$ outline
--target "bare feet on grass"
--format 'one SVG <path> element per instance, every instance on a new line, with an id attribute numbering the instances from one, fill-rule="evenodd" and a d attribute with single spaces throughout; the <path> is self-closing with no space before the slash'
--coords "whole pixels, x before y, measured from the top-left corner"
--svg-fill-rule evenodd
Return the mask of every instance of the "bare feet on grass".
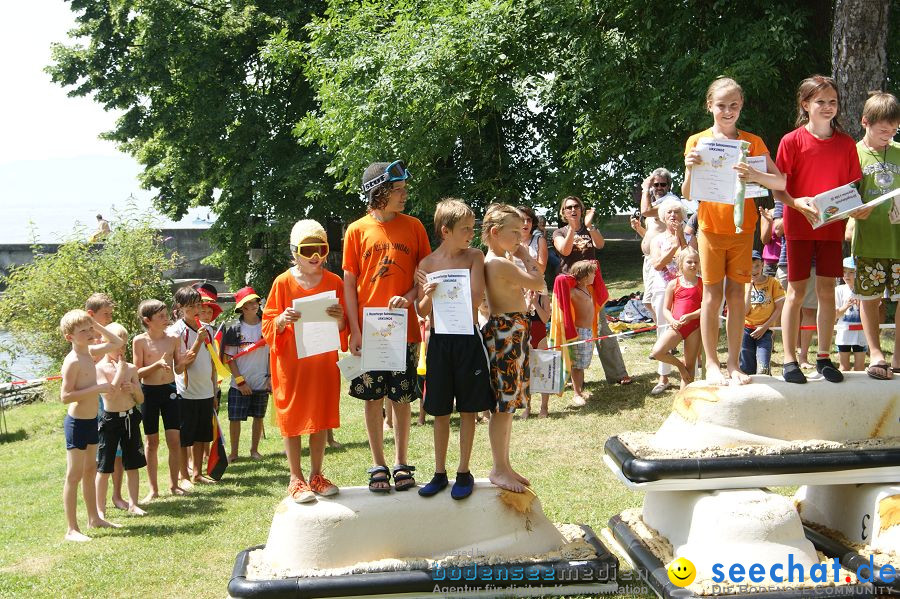
<path id="1" fill-rule="evenodd" d="M 578 394 L 574 394 L 573 397 L 572 406 L 577 407 L 582 407 L 587 404 L 586 398 Z"/>
<path id="2" fill-rule="evenodd" d="M 519 493 L 524 492 L 524 486 L 515 473 L 511 471 L 505 471 L 499 472 L 492 469 L 489 475 L 490 482 L 496 486 L 510 491 Z"/>
<path id="3" fill-rule="evenodd" d="M 91 540 L 91 538 L 85 535 L 78 530 L 70 530 L 65 534 L 64 539 L 68 541 L 81 542 L 86 542 Z"/>
<path id="4" fill-rule="evenodd" d="M 335 449 L 342 448 L 343 444 L 337 441 L 334 436 L 333 429 L 328 429 L 327 434 L 327 447 Z M 420 420 L 424 421 L 424 414 L 420 414 Z"/>
<path id="5" fill-rule="evenodd" d="M 550 415 L 549 414 L 547 409 L 541 409 L 541 410 L 539 413 L 538 418 L 546 418 Z"/>
<path id="6" fill-rule="evenodd" d="M 196 476 L 191 479 L 194 484 L 216 484 L 217 482 L 216 480 L 203 476 Z"/>
<path id="7" fill-rule="evenodd" d="M 110 522 L 105 520 L 102 516 L 96 520 L 89 522 L 88 528 L 121 528 L 121 525 Z"/>
<path id="8" fill-rule="evenodd" d="M 127 510 L 129 506 L 128 502 L 123 499 L 124 498 L 118 497 L 113 497 L 112 502 L 115 507 L 122 510 Z"/>
<path id="9" fill-rule="evenodd" d="M 518 416 L 518 418 L 525 420 L 529 418 L 531 413 L 531 411 L 530 406 L 526 406 L 526 407 Z"/>
<path id="10" fill-rule="evenodd" d="M 140 502 L 140 504 L 147 504 L 158 498 L 159 496 L 158 492 L 154 491 L 150 491 Z"/>
<path id="11" fill-rule="evenodd" d="M 252 460 L 257 461 L 262 460 L 263 458 L 262 454 L 261 454 L 257 451 L 251 451 L 250 456 Z"/>
<path id="12" fill-rule="evenodd" d="M 237 462 L 239 458 L 237 454 L 230 454 L 227 458 L 229 464 Z"/>
<path id="13" fill-rule="evenodd" d="M 137 505 L 132 505 L 127 507 L 127 511 L 131 514 L 135 516 L 144 516 L 148 513 Z"/>
<path id="14" fill-rule="evenodd" d="M 174 487 L 170 487 L 170 493 L 175 496 L 182 496 L 190 494 L 190 490 L 179 486 Z M 188 481 L 183 481 L 186 482 Z"/>

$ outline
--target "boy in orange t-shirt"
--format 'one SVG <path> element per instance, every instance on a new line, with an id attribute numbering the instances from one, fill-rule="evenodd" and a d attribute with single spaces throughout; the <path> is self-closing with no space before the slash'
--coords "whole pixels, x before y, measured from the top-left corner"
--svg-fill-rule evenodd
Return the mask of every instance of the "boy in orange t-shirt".
<path id="1" fill-rule="evenodd" d="M 362 342 L 362 316 L 364 307 L 383 307 L 408 310 L 406 369 L 402 372 L 378 371 L 367 372 L 351 381 L 349 394 L 365 401 L 365 415 L 367 432 L 374 465 L 370 470 L 369 490 L 378 493 L 389 493 L 391 473 L 396 491 L 404 491 L 416 485 L 413 473 L 415 468 L 407 463 L 410 423 L 410 404 L 415 398 L 418 344 L 421 340 L 416 314 L 412 307 L 418 293 L 414 276 L 418 263 L 432 251 L 424 226 L 418 219 L 403 214 L 407 198 L 406 181 L 409 175 L 402 160 L 391 163 L 372 163 L 362 176 L 362 190 L 368 201 L 368 214 L 350 225 L 345 233 L 343 250 L 344 289 L 350 335 L 350 352 L 361 356 Z M 391 399 L 394 411 L 395 463 L 392 472 L 388 470 L 384 456 L 382 413 L 385 398 Z"/>

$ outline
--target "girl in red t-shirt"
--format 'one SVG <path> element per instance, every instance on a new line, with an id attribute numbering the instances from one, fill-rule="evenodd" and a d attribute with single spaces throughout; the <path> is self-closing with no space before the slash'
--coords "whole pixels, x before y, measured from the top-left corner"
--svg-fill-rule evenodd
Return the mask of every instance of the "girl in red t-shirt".
<path id="1" fill-rule="evenodd" d="M 811 226 L 819 220 L 812 196 L 861 179 L 861 170 L 855 141 L 842 130 L 838 121 L 840 101 L 836 83 L 833 78 L 816 75 L 802 81 L 798 90 L 798 109 L 797 128 L 783 137 L 778 148 L 776 166 L 788 177 L 785 191 L 775 191 L 776 200 L 782 201 L 785 207 L 784 224 L 788 264 L 788 285 L 782 321 L 785 362 L 782 375 L 787 382 L 806 383 L 806 378 L 799 366 L 796 353 L 802 301 L 810 278 L 810 268 L 815 258 L 816 279 L 815 284 L 818 301 L 817 334 L 819 347 L 815 369 L 829 382 L 840 382 L 844 377 L 830 359 L 835 310 L 834 279 L 842 275 L 842 244 L 846 222 L 842 220 L 815 229 Z"/>

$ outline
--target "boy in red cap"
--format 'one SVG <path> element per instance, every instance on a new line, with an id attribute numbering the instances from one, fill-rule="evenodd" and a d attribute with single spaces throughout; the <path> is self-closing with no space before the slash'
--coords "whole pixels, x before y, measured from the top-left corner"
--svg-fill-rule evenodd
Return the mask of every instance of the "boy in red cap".
<path id="1" fill-rule="evenodd" d="M 242 420 L 246 421 L 248 416 L 253 418 L 250 453 L 251 459 L 258 460 L 263 457 L 258 450 L 270 391 L 269 356 L 262 333 L 260 298 L 253 288 L 248 286 L 241 289 L 235 293 L 235 311 L 240 314 L 239 319 L 228 323 L 223 331 L 222 348 L 226 363 L 233 375 L 228 395 L 228 415 L 230 423 L 230 446 L 229 463 L 237 460 Z"/>

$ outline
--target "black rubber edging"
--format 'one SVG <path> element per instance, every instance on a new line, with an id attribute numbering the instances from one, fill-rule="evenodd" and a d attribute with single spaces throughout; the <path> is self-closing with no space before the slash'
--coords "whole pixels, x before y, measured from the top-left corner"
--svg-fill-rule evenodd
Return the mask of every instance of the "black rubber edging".
<path id="1" fill-rule="evenodd" d="M 803 452 L 756 456 L 730 456 L 703 458 L 659 459 L 643 459 L 635 455 L 616 435 L 606 441 L 604 451 L 618 465 L 625 476 L 634 483 L 653 482 L 668 479 L 700 479 L 826 472 L 896 466 L 900 466 L 900 448 L 871 450 L 850 449 L 837 451 Z"/>
<path id="2" fill-rule="evenodd" d="M 686 589 L 677 587 L 670 582 L 665 565 L 650 550 L 641 538 L 623 521 L 618 514 L 609 519 L 608 525 L 614 537 L 638 568 L 637 574 L 650 586 L 654 593 L 665 599 L 706 599 L 711 596 L 698 595 Z M 813 587 L 793 590 L 760 592 L 756 593 L 721 595 L 730 599 L 807 599 L 824 597 L 823 587 Z M 834 593 L 834 596 L 868 598 L 876 595 L 873 585 L 863 583 L 843 586 L 840 594 Z"/>
<path id="3" fill-rule="evenodd" d="M 880 566 L 874 566 L 874 578 L 869 571 L 869 559 L 843 544 L 805 525 L 804 531 L 807 538 L 814 544 L 816 548 L 832 558 L 837 557 L 844 568 L 855 573 L 861 567 L 860 573 L 869 578 L 873 578 L 873 584 L 893 594 L 900 594 L 900 565 L 894 567 L 897 571 L 892 582 L 888 583 L 882 579 Z"/>
<path id="4" fill-rule="evenodd" d="M 266 547 L 261 545 L 246 549 L 237 555 L 231 578 L 228 585 L 228 592 L 231 597 L 254 599 L 262 598 L 271 599 L 294 598 L 298 599 L 427 592 L 433 592 L 435 585 L 452 586 L 466 585 L 471 589 L 478 590 L 490 584 L 493 589 L 523 586 L 545 586 L 550 590 L 559 584 L 576 585 L 580 583 L 601 583 L 615 581 L 618 567 L 618 560 L 602 543 L 589 526 L 579 525 L 585 533 L 585 541 L 595 548 L 597 558 L 589 560 L 563 560 L 539 562 L 499 564 L 490 566 L 478 566 L 480 573 L 485 567 L 492 570 L 491 580 L 435 580 L 432 570 L 399 571 L 317 577 L 294 577 L 282 579 L 256 580 L 246 580 L 246 572 L 250 552 Z M 522 581 L 495 580 L 492 573 L 522 566 L 524 575 Z M 549 569 L 554 571 L 553 580 L 542 580 L 541 575 Z M 528 579 L 529 574 L 537 576 L 537 580 Z"/>

